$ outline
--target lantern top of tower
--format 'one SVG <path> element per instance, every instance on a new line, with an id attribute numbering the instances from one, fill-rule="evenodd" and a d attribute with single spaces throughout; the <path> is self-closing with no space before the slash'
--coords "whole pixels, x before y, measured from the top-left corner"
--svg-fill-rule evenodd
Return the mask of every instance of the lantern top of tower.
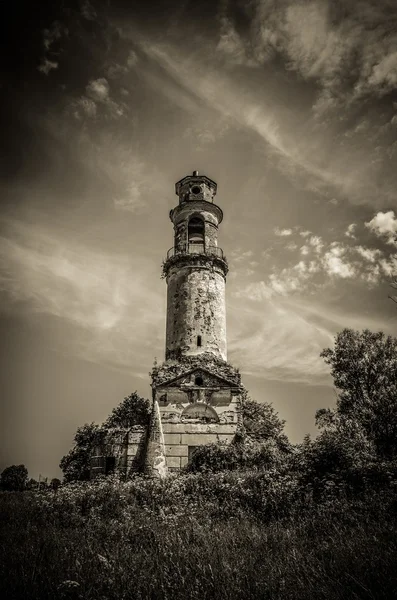
<path id="1" fill-rule="evenodd" d="M 199 175 L 199 172 L 195 170 L 192 174 L 184 177 L 175 184 L 175 192 L 179 197 L 180 204 L 185 201 L 204 200 L 212 203 L 217 191 L 217 183 L 204 175 Z"/>

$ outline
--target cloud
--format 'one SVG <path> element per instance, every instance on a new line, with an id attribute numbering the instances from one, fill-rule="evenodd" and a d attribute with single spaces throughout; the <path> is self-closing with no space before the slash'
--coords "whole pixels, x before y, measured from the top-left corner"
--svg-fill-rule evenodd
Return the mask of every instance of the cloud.
<path id="1" fill-rule="evenodd" d="M 138 64 L 139 60 L 137 53 L 131 49 L 129 53 L 125 62 L 118 62 L 114 60 L 110 62 L 108 60 L 105 69 L 106 75 L 111 79 L 116 79 L 126 75 Z"/>
<path id="2" fill-rule="evenodd" d="M 362 246 L 356 246 L 355 249 L 360 255 L 368 261 L 372 263 L 375 263 L 378 258 L 382 255 L 382 252 L 378 249 L 374 249 L 366 248 Z"/>
<path id="3" fill-rule="evenodd" d="M 365 226 L 371 230 L 377 236 L 381 238 L 385 239 L 386 243 L 393 245 L 397 245 L 397 219 L 395 215 L 393 210 L 386 212 L 378 212 L 370 221 L 365 223 Z"/>
<path id="4" fill-rule="evenodd" d="M 51 70 L 56 70 L 59 66 L 58 62 L 53 61 L 48 59 L 49 58 L 44 58 L 41 64 L 38 66 L 38 70 L 46 75 L 48 75 L 49 74 Z"/>
<path id="5" fill-rule="evenodd" d="M 115 208 L 135 213 L 138 213 L 145 209 L 145 203 L 143 193 L 143 191 L 147 191 L 148 180 L 145 177 L 140 179 L 135 179 L 132 181 L 125 187 L 124 194 L 120 196 L 114 196 L 113 200 Z"/>
<path id="6" fill-rule="evenodd" d="M 230 255 L 234 262 L 241 262 L 247 259 L 252 257 L 254 254 L 252 250 L 242 251 L 239 249 L 235 249 L 231 251 Z"/>
<path id="7" fill-rule="evenodd" d="M 288 236 L 292 235 L 293 231 L 292 229 L 284 229 L 280 230 L 277 226 L 274 230 L 275 235 L 280 236 Z"/>
<path id="8" fill-rule="evenodd" d="M 252 282 L 235 292 L 235 297 L 245 297 L 255 301 L 259 301 L 265 299 L 269 299 L 276 295 L 286 296 L 292 293 L 297 293 L 306 291 L 307 287 L 312 284 L 312 279 L 320 270 L 320 264 L 316 261 L 306 261 L 301 260 L 295 265 L 281 269 L 278 273 L 271 273 L 268 277 L 268 281 Z"/>
<path id="9" fill-rule="evenodd" d="M 128 69 L 131 69 L 137 65 L 138 61 L 138 56 L 134 50 L 130 50 L 127 60 L 127 65 Z"/>
<path id="10" fill-rule="evenodd" d="M 86 19 L 90 21 L 92 21 L 96 19 L 97 15 L 97 13 L 95 9 L 89 1 L 90 0 L 82 0 L 81 3 L 81 8 L 80 8 L 82 16 Z"/>
<path id="11" fill-rule="evenodd" d="M 85 94 L 78 99 L 72 102 L 71 106 L 73 115 L 78 119 L 85 117 L 91 118 L 95 118 L 99 116 L 99 112 L 98 108 L 102 106 L 102 115 L 109 116 L 113 119 L 118 119 L 124 115 L 124 106 L 114 101 L 110 95 L 110 87 L 106 78 L 91 79 L 85 88 Z"/>
<path id="12" fill-rule="evenodd" d="M 229 317 L 232 334 L 228 344 L 229 358 L 240 367 L 243 373 L 270 380 L 277 380 L 315 384 L 327 379 L 327 367 L 319 355 L 323 348 L 332 345 L 333 339 L 330 332 L 306 319 L 302 312 L 277 299 L 277 303 L 269 298 L 266 289 L 262 286 L 263 295 L 258 296 L 255 304 L 244 302 L 243 306 L 235 302 Z M 233 315 L 239 315 L 238 320 Z"/>
<path id="13" fill-rule="evenodd" d="M 353 278 L 356 274 L 356 270 L 354 266 L 345 259 L 346 249 L 341 244 L 333 243 L 328 251 L 324 255 L 322 262 L 324 270 L 328 275 L 345 279 L 348 278 Z"/>
<path id="14" fill-rule="evenodd" d="M 98 78 L 97 80 L 92 80 L 87 84 L 86 88 L 86 92 L 87 96 L 91 97 L 93 101 L 106 103 L 109 98 L 109 84 L 105 78 Z"/>
<path id="15" fill-rule="evenodd" d="M 245 297 L 255 301 L 272 298 L 276 296 L 303 295 L 319 289 L 334 286 L 338 280 L 352 279 L 365 281 L 371 285 L 378 283 L 383 277 L 392 275 L 396 271 L 397 261 L 397 255 L 391 254 L 385 258 L 381 250 L 360 245 L 354 246 L 349 246 L 337 241 L 326 244 L 320 236 L 309 234 L 305 237 L 307 243 L 300 248 L 301 259 L 296 263 L 280 268 L 274 265 L 271 271 L 263 281 L 249 283 L 236 292 L 237 297 Z M 292 241 L 293 247 L 288 250 L 294 250 L 298 247 Z"/>
<path id="16" fill-rule="evenodd" d="M 189 140 L 195 139 L 195 148 L 198 150 L 206 150 L 210 144 L 213 144 L 220 141 L 228 132 L 230 128 L 230 124 L 228 118 L 220 118 L 214 123 L 212 119 L 208 120 L 201 118 L 198 122 L 189 127 L 187 127 L 183 133 L 184 139 Z"/>
<path id="17" fill-rule="evenodd" d="M 345 234 L 346 237 L 349 237 L 353 239 L 357 239 L 354 232 L 355 232 L 357 225 L 358 224 L 353 223 L 348 226 L 346 231 Z"/>
<path id="18" fill-rule="evenodd" d="M 216 51 L 226 56 L 231 63 L 237 65 L 252 66 L 256 66 L 259 64 L 253 58 L 248 56 L 248 48 L 247 46 L 237 32 L 231 20 L 224 15 L 220 20 L 221 25 L 220 30 L 219 40 Z"/>
<path id="19" fill-rule="evenodd" d="M 52 70 L 56 70 L 59 66 L 59 62 L 57 58 L 60 52 L 59 48 L 54 50 L 54 46 L 60 41 L 63 36 L 68 34 L 68 30 L 58 21 L 54 21 L 49 29 L 43 29 L 43 45 L 45 50 L 45 54 L 41 61 L 40 65 L 36 68 L 47 76 Z"/>
<path id="20" fill-rule="evenodd" d="M 145 272 L 152 269 L 143 256 L 136 258 L 120 254 L 108 254 L 96 248 L 86 246 L 70 238 L 48 232 L 40 226 L 10 220 L 3 223 L 4 234 L 0 238 L 0 255 L 2 267 L 0 271 L 0 288 L 8 301 L 2 306 L 13 312 L 22 309 L 24 314 L 39 313 L 59 318 L 65 323 L 90 332 L 91 337 L 85 337 L 84 350 L 90 358 L 97 357 L 124 366 L 133 364 L 133 352 L 140 352 L 139 343 L 146 343 L 147 336 L 152 334 L 152 323 L 161 328 L 162 318 L 158 310 L 159 297 L 148 288 Z M 72 331 L 67 336 L 73 353 Z"/>
<path id="21" fill-rule="evenodd" d="M 346 100 L 351 103 L 366 95 L 382 96 L 390 92 L 395 88 L 397 80 L 397 34 L 388 3 L 365 0 L 358 5 L 354 2 L 324 1 L 310 1 L 303 3 L 297 3 L 292 0 L 276 4 L 270 0 L 258 0 L 254 13 L 252 27 L 257 33 L 254 41 L 256 58 L 260 62 L 267 62 L 277 55 L 283 56 L 287 62 L 288 68 L 297 71 L 304 79 L 316 81 L 319 87 L 319 93 L 315 108 L 321 112 L 334 108 Z"/>
<path id="22" fill-rule="evenodd" d="M 309 245 L 313 248 L 316 253 L 320 254 L 324 246 L 324 242 L 322 240 L 320 236 L 311 236 L 308 241 Z"/>
<path id="23" fill-rule="evenodd" d="M 97 108 L 96 103 L 91 99 L 83 96 L 78 100 L 76 101 L 75 106 L 77 110 L 75 114 L 76 118 L 81 118 L 82 113 L 86 116 L 90 118 L 95 118 L 97 115 Z"/>
<path id="24" fill-rule="evenodd" d="M 297 249 L 298 247 L 298 246 L 295 242 L 291 242 L 285 246 L 286 249 L 290 251 L 293 251 Z"/>
<path id="25" fill-rule="evenodd" d="M 43 29 L 43 46 L 47 51 L 51 49 L 55 42 L 59 41 L 62 37 L 67 31 L 62 24 L 58 21 L 54 21 L 49 29 Z"/>
<path id="26" fill-rule="evenodd" d="M 132 212 L 136 214 L 140 214 L 149 210 L 153 207 L 153 201 L 149 203 L 150 197 L 157 197 L 160 192 L 163 180 L 160 176 L 154 179 L 152 171 L 147 164 L 138 159 L 136 155 L 122 146 L 113 146 L 112 158 L 107 156 L 106 147 L 106 142 L 99 156 L 99 164 L 108 177 L 115 191 L 112 198 L 115 209 Z"/>
<path id="27" fill-rule="evenodd" d="M 387 258 L 380 259 L 379 263 L 383 271 L 386 276 L 393 277 L 397 276 L 397 254 L 393 254 L 386 259 Z"/>
<path id="28" fill-rule="evenodd" d="M 314 190 L 328 198 L 336 192 L 345 199 L 357 203 L 367 202 L 375 197 L 379 203 L 383 203 L 393 195 L 393 181 L 389 181 L 392 176 L 380 178 L 375 176 L 383 165 L 370 157 L 373 147 L 369 148 L 367 154 L 357 146 L 348 149 L 334 132 L 328 130 L 327 143 L 324 143 L 324 132 L 319 133 L 318 126 L 308 127 L 303 135 L 291 111 L 284 111 L 280 103 L 274 101 L 274 97 L 264 95 L 263 91 L 247 84 L 247 88 L 236 84 L 236 77 L 215 60 L 210 63 L 205 50 L 180 56 L 180 52 L 171 46 L 150 44 L 146 41 L 140 41 L 140 49 L 148 58 L 161 66 L 165 76 L 161 80 L 161 91 L 188 110 L 196 112 L 199 108 L 193 99 L 203 102 L 222 117 L 260 137 L 267 145 L 268 157 L 273 160 L 277 168 L 305 189 Z M 159 78 L 150 73 L 145 73 L 145 77 L 159 88 Z M 338 152 L 333 147 L 336 143 Z M 179 85 L 179 91 L 174 90 Z"/>

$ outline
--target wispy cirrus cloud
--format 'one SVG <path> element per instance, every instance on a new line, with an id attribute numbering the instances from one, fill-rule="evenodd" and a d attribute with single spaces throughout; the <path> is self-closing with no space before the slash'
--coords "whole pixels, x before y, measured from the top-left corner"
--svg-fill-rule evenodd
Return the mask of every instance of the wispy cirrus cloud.
<path id="1" fill-rule="evenodd" d="M 278 300 L 277 303 L 265 296 L 258 305 L 254 303 L 241 305 L 237 303 L 233 308 L 232 315 L 239 315 L 238 321 L 232 317 L 230 327 L 232 333 L 229 342 L 229 359 L 239 366 L 244 374 L 248 374 L 265 379 L 306 383 L 310 385 L 328 382 L 328 371 L 320 355 L 321 351 L 332 344 L 333 340 L 332 333 L 323 327 L 312 323 L 296 310 Z"/>
<path id="2" fill-rule="evenodd" d="M 337 154 L 331 151 L 334 133 L 324 145 L 324 132 L 318 132 L 314 125 L 304 132 L 300 131 L 297 121 L 292 128 L 285 125 L 294 117 L 277 103 L 263 95 L 263 89 L 259 95 L 250 87 L 245 89 L 235 83 L 235 77 L 215 61 L 210 67 L 207 56 L 189 53 L 183 59 L 171 45 L 163 46 L 141 42 L 140 49 L 151 60 L 160 65 L 169 78 L 169 84 L 163 78 L 161 92 L 167 95 L 175 86 L 175 82 L 189 94 L 182 94 L 187 110 L 198 110 L 191 97 L 196 98 L 239 127 L 243 127 L 263 140 L 271 153 L 278 169 L 308 189 L 314 190 L 327 196 L 336 192 L 344 198 L 357 203 L 367 202 L 375 197 L 380 204 L 389 203 L 392 192 L 390 181 L 377 180 L 374 174 L 381 167 L 358 147 L 347 152 L 346 148 L 340 148 Z M 179 95 L 175 93 L 176 102 L 181 103 Z M 190 77 L 193 71 L 196 77 Z"/>
<path id="3" fill-rule="evenodd" d="M 2 221 L 3 233 L 0 238 L 0 288 L 3 294 L 3 310 L 18 313 L 21 306 L 25 315 L 36 313 L 59 318 L 69 327 L 68 332 L 69 351 L 83 352 L 91 360 L 107 360 L 121 367 L 132 365 L 136 356 L 145 348 L 145 341 L 150 333 L 152 337 L 157 326 L 161 328 L 162 318 L 157 309 L 160 300 L 148 286 L 142 265 L 143 257 L 134 261 L 133 257 L 119 254 L 109 254 L 48 231 L 42 227 L 14 220 Z M 73 338 L 79 338 L 78 330 L 84 330 L 90 333 L 81 349 L 78 344 L 73 345 Z M 151 268 L 148 263 L 145 268 L 150 272 Z M 73 327 L 77 328 L 73 336 Z"/>

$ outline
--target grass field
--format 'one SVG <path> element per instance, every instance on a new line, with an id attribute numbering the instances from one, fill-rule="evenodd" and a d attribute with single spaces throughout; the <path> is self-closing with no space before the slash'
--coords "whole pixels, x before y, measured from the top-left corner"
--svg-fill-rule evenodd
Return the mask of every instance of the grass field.
<path id="1" fill-rule="evenodd" d="M 190 475 L 164 483 L 140 480 L 122 484 L 115 479 L 93 483 L 64 486 L 57 491 L 1 493 L 1 579 L 2 597 L 8 599 L 81 599 L 94 600 L 153 599 L 183 600 L 192 599 L 294 599 L 395 598 L 397 594 L 397 521 L 394 490 L 375 492 L 348 500 L 334 495 L 316 504 L 307 496 L 280 495 L 275 488 L 266 490 L 260 475 L 247 477 L 243 474 L 221 476 Z"/>

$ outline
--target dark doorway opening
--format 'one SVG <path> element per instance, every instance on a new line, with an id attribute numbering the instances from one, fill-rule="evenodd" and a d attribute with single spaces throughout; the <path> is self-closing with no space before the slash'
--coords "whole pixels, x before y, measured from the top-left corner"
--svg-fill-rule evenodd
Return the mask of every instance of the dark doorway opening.
<path id="1" fill-rule="evenodd" d="M 106 457 L 105 469 L 105 473 L 107 474 L 112 473 L 115 471 L 116 462 L 116 458 L 112 456 L 108 457 Z"/>

